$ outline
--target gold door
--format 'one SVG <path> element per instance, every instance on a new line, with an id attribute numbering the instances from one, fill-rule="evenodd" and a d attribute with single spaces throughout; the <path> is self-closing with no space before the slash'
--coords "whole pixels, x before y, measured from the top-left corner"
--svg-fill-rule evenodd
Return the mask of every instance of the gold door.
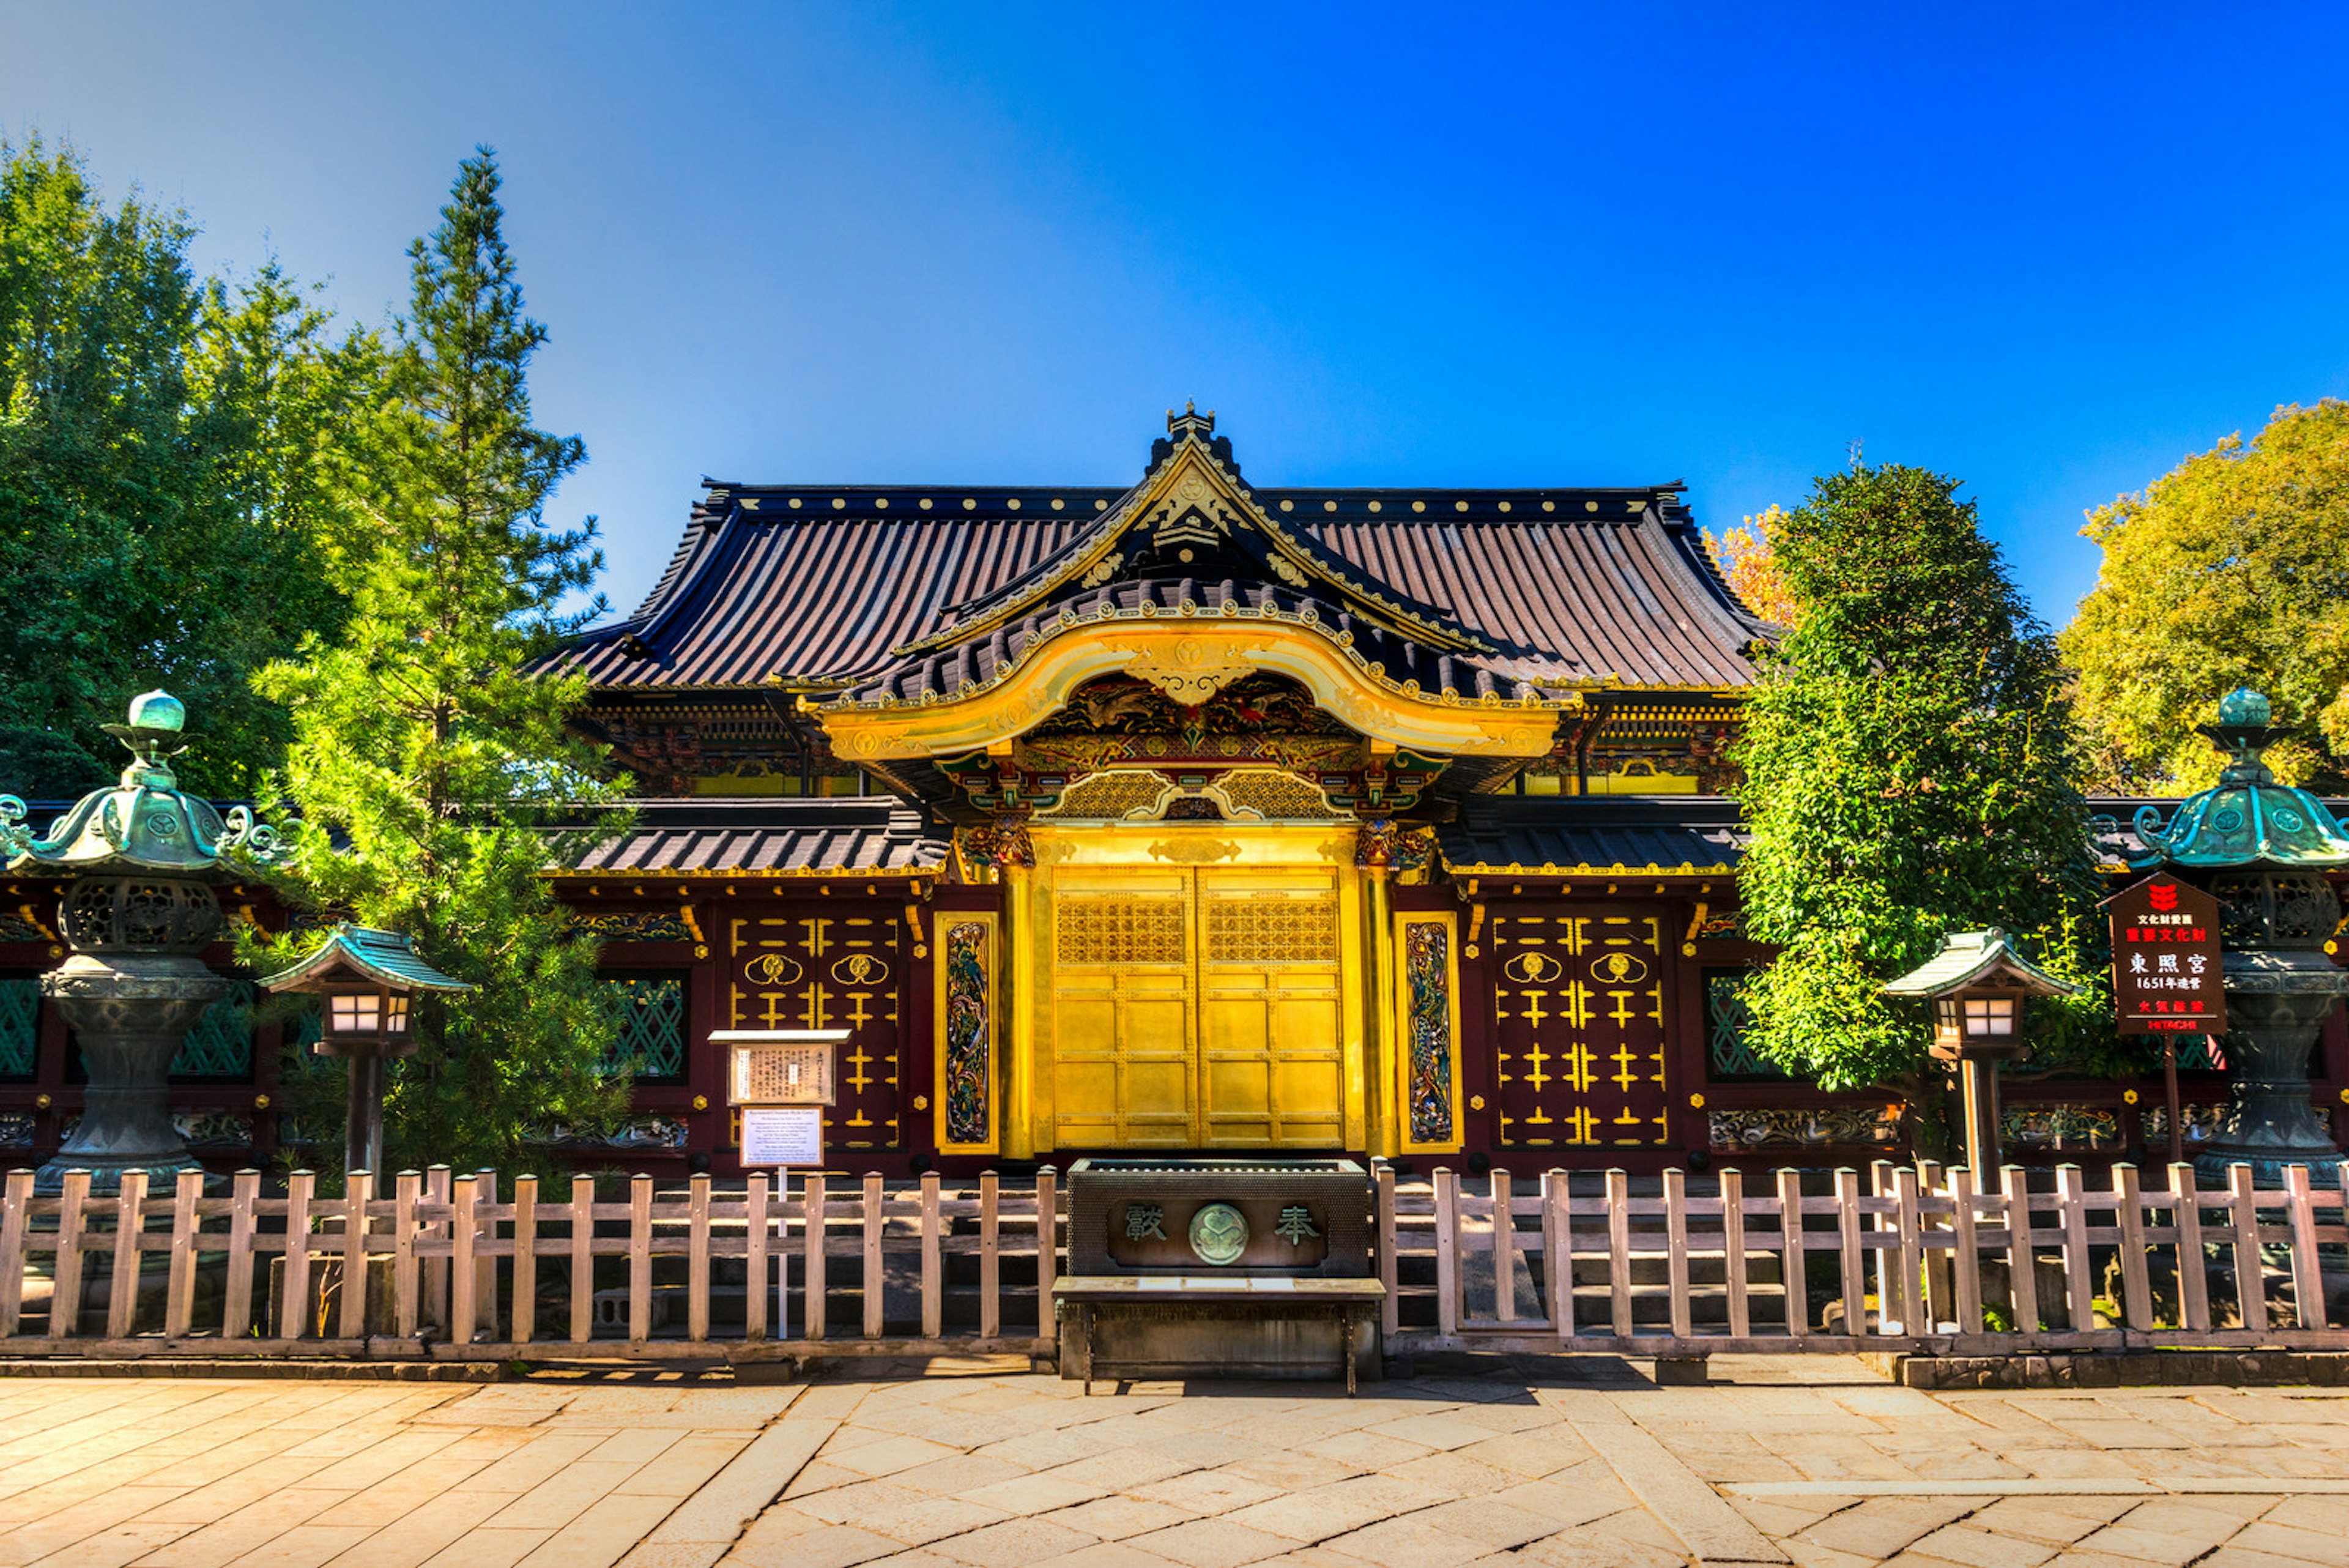
<path id="1" fill-rule="evenodd" d="M 1050 1059 L 1050 1100 L 1053 1144 L 1067 1147 L 1343 1147 L 1346 1142 L 1350 1057 L 1359 1055 L 1359 1012 L 1346 990 L 1340 872 L 1331 865 L 1250 867 L 1062 865 L 1050 880 L 1049 993 L 1038 1002 Z"/>
<path id="2" fill-rule="evenodd" d="M 1333 873 L 1320 867 L 1255 868 L 1201 868 L 1196 890 L 1206 948 L 1199 969 L 1201 1075 L 1204 1098 L 1198 1140 L 1203 1147 L 1343 1147 L 1343 1075 L 1338 892 Z"/>

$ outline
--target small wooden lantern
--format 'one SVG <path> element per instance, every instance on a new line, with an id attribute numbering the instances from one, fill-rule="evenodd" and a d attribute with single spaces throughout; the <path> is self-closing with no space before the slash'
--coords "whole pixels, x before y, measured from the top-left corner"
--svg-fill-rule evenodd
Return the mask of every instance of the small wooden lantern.
<path id="1" fill-rule="evenodd" d="M 1997 1065 L 2025 1054 L 2023 1003 L 2030 996 L 2071 995 L 2078 987 L 2049 976 L 2013 951 L 2002 930 L 1992 929 L 1948 934 L 1942 950 L 1924 965 L 1882 987 L 1885 996 L 1931 999 L 1936 1027 L 1930 1053 L 1938 1059 L 1959 1063 L 1967 1110 L 1969 1161 L 1979 1190 L 1989 1190 L 2002 1161 Z"/>
<path id="2" fill-rule="evenodd" d="M 352 1170 L 379 1171 L 382 1151 L 383 1062 L 413 1054 L 417 1048 L 410 1029 L 413 994 L 419 991 L 449 993 L 469 991 L 472 986 L 439 971 L 416 955 L 406 935 L 343 924 L 330 932 L 326 942 L 300 962 L 258 982 L 267 992 L 320 995 L 322 1034 L 313 1048 L 317 1055 L 349 1059 L 346 1160 Z"/>

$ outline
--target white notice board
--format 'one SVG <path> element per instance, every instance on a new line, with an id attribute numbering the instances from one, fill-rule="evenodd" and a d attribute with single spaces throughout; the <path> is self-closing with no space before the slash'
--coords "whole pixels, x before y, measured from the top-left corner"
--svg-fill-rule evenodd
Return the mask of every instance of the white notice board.
<path id="1" fill-rule="evenodd" d="M 740 1161 L 745 1167 L 816 1165 L 823 1164 L 823 1108 L 815 1106 L 742 1108 Z"/>

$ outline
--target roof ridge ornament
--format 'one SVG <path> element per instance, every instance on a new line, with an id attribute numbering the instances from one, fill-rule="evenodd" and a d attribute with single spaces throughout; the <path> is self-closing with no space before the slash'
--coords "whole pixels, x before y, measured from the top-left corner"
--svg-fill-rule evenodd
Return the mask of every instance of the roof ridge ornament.
<path id="1" fill-rule="evenodd" d="M 1178 440 L 1185 436 L 1195 436 L 1203 440 L 1212 437 L 1216 427 L 1216 414 L 1212 409 L 1204 416 L 1197 415 L 1195 401 L 1186 399 L 1183 413 L 1179 416 L 1171 409 L 1167 410 L 1166 420 L 1168 435 Z"/>

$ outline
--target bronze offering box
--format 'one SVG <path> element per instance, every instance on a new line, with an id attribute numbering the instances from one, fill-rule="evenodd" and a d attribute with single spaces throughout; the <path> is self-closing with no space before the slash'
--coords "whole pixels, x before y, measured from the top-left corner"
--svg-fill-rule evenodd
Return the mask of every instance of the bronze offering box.
<path id="1" fill-rule="evenodd" d="M 1379 1374 L 1381 1307 L 1385 1293 L 1371 1271 L 1371 1188 L 1361 1165 L 1345 1158 L 1282 1160 L 1087 1158 L 1069 1171 L 1069 1273 L 1055 1283 L 1063 1377 L 1344 1377 L 1350 1393 L 1359 1378 Z"/>

